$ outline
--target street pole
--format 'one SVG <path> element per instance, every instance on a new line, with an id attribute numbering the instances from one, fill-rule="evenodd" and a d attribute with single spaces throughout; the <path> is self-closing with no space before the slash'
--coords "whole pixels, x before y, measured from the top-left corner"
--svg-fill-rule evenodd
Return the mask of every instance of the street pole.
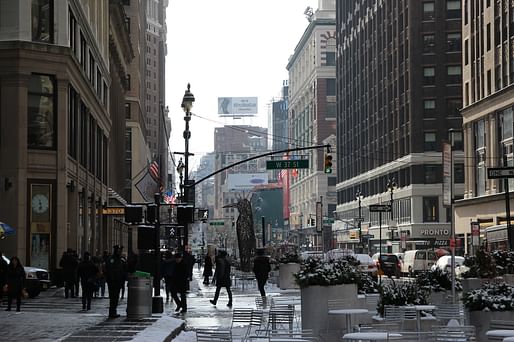
<path id="1" fill-rule="evenodd" d="M 508 241 L 510 250 L 514 250 L 514 235 L 512 231 L 511 230 L 511 222 L 510 207 L 509 184 L 509 178 L 504 178 L 505 196 L 506 219 L 507 220 L 506 225 Z M 504 146 L 504 151 L 503 162 L 504 166 L 508 166 L 507 158 L 507 154 Z"/>
<path id="2" fill-rule="evenodd" d="M 189 186 L 189 141 L 191 134 L 189 127 L 189 123 L 191 119 L 191 109 L 195 100 L 194 96 L 190 91 L 190 85 L 188 82 L 187 89 L 184 95 L 181 106 L 183 109 L 185 114 L 184 118 L 185 124 L 185 129 L 183 133 L 183 137 L 185 142 L 185 148 L 184 155 L 185 159 L 184 168 L 184 192 L 185 201 L 182 202 L 188 203 L 189 199 L 189 195 L 190 191 Z M 188 233 L 189 217 L 184 225 L 184 229 L 183 246 L 184 250 L 188 247 Z"/>
<path id="3" fill-rule="evenodd" d="M 361 204 L 362 195 L 360 189 L 358 189 L 356 195 L 356 196 L 358 200 L 358 221 L 359 241 L 359 247 L 358 249 L 361 254 L 363 250 L 362 234 L 362 230 L 361 223 L 362 219 Z"/>
<path id="4" fill-rule="evenodd" d="M 261 217 L 262 231 L 262 247 L 264 248 L 266 243 L 265 232 L 265 217 L 263 216 Z"/>
<path id="5" fill-rule="evenodd" d="M 394 231 L 395 229 L 391 226 L 393 223 L 394 216 L 393 215 L 393 196 L 394 188 L 396 187 L 396 183 L 395 182 L 394 177 L 390 179 L 389 178 L 387 186 L 389 191 L 390 191 L 390 204 L 391 208 L 390 215 L 389 229 L 391 236 L 391 246 L 388 246 L 388 253 L 392 253 L 392 244 L 394 240 Z"/>
<path id="6" fill-rule="evenodd" d="M 382 244 L 382 221 L 381 223 L 382 216 L 382 212 L 379 212 L 379 260 L 378 258 L 379 262 L 381 260 Z M 381 276 L 379 273 L 378 278 L 379 276 L 379 285 L 381 285 Z"/>

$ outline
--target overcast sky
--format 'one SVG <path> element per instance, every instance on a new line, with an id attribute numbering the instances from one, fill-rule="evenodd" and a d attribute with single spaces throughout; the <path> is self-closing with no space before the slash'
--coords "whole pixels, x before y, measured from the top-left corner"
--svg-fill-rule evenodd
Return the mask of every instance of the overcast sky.
<path id="1" fill-rule="evenodd" d="M 192 111 L 194 115 L 190 123 L 190 152 L 196 155 L 191 161 L 190 169 L 195 169 L 201 155 L 214 150 L 214 128 L 227 124 L 248 124 L 267 127 L 268 107 L 273 98 L 279 96 L 283 80 L 288 78 L 286 67 L 288 61 L 308 24 L 304 12 L 308 5 L 317 10 L 318 0 L 170 0 L 167 12 L 166 102 L 172 122 L 170 148 L 172 152 L 184 152 L 183 132 L 185 127 L 184 116 L 180 106 L 188 81 L 196 100 Z M 217 97 L 258 97 L 258 116 L 252 119 L 238 120 L 220 118 L 217 113 Z"/>

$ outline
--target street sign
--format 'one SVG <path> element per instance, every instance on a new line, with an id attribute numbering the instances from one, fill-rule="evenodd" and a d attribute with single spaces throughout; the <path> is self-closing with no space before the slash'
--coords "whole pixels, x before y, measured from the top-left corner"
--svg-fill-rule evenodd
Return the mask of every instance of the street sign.
<path id="1" fill-rule="evenodd" d="M 514 167 L 500 167 L 498 168 L 489 168 L 487 169 L 488 179 L 512 178 L 514 178 Z"/>
<path id="2" fill-rule="evenodd" d="M 353 219 L 357 222 L 363 222 L 364 220 L 364 218 L 362 217 L 357 217 Z"/>
<path id="3" fill-rule="evenodd" d="M 363 234 L 360 236 L 364 239 L 370 239 L 374 238 L 374 235 L 372 234 Z"/>
<path id="4" fill-rule="evenodd" d="M 334 222 L 334 218 L 324 218 L 323 221 L 324 224 L 333 224 Z"/>
<path id="5" fill-rule="evenodd" d="M 226 223 L 223 221 L 210 221 L 209 224 L 211 226 L 222 226 Z"/>
<path id="6" fill-rule="evenodd" d="M 375 204 L 373 205 L 369 205 L 369 211 L 372 212 L 391 212 L 391 205 L 387 204 Z"/>
<path id="7" fill-rule="evenodd" d="M 266 161 L 266 169 L 268 170 L 283 169 L 304 169 L 309 168 L 309 160 L 307 159 L 300 159 L 296 160 L 270 160 Z"/>

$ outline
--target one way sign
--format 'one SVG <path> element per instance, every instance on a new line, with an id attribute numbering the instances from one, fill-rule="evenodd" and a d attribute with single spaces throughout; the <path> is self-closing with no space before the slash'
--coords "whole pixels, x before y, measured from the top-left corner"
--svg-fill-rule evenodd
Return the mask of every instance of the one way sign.
<path id="1" fill-rule="evenodd" d="M 488 179 L 509 178 L 514 178 L 514 167 L 502 167 L 498 168 L 488 168 L 487 171 L 488 175 Z"/>
<path id="2" fill-rule="evenodd" d="M 391 212 L 391 205 L 385 204 L 377 204 L 373 205 L 370 205 L 369 207 L 369 211 L 372 212 Z"/>

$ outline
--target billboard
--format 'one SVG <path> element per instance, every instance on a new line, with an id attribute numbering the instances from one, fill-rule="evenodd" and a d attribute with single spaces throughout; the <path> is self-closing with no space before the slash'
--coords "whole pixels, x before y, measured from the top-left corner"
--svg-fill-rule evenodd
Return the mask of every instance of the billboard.
<path id="1" fill-rule="evenodd" d="M 253 173 L 251 174 L 228 174 L 227 184 L 228 188 L 228 191 L 243 191 L 252 190 L 255 186 L 259 185 L 268 184 L 268 173 Z"/>
<path id="2" fill-rule="evenodd" d="M 258 104 L 257 97 L 218 97 L 218 114 L 221 116 L 255 116 L 258 112 Z"/>

